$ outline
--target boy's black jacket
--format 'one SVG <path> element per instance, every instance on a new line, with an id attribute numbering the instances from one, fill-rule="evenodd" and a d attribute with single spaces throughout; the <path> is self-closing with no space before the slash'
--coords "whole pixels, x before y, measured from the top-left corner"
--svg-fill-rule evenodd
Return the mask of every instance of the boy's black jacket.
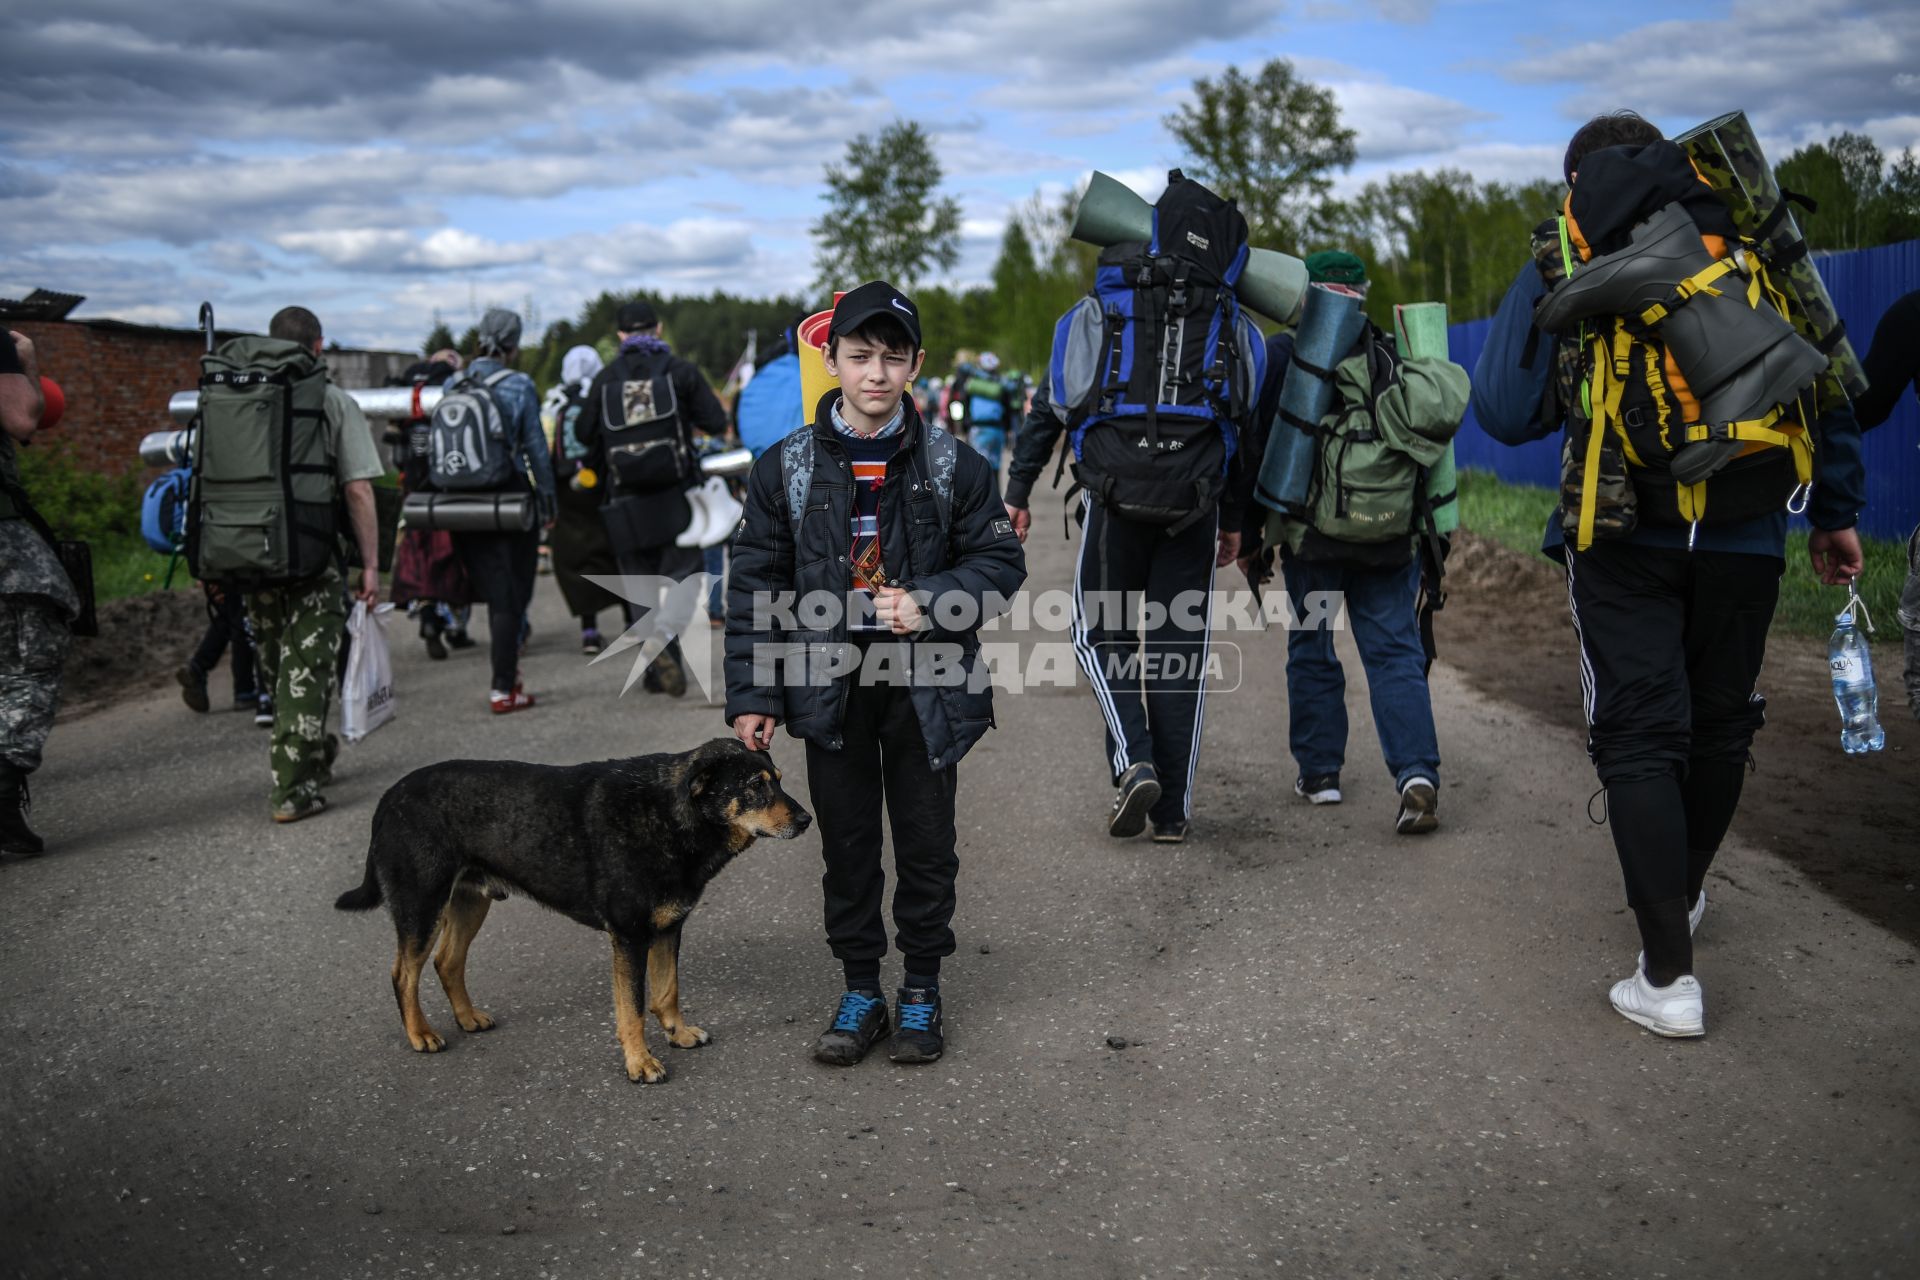
<path id="1" fill-rule="evenodd" d="M 854 492 L 850 460 L 829 418 L 838 390 L 821 399 L 811 425 L 814 464 L 806 511 L 796 538 L 783 479 L 780 444 L 760 456 L 749 475 L 744 517 L 731 545 L 725 647 L 726 719 L 753 714 L 777 716 L 794 736 L 839 750 L 849 676 L 824 684 L 755 681 L 757 652 L 767 645 L 808 646 L 818 664 L 851 644 L 844 607 L 829 630 L 755 631 L 755 601 L 792 592 L 802 601 L 816 591 L 843 605 L 853 587 L 849 551 Z M 878 514 L 883 563 L 893 580 L 910 591 L 928 593 L 934 600 L 958 592 L 981 604 L 990 594 L 1010 598 L 1027 576 L 1024 555 L 985 459 L 963 444 L 956 451 L 948 528 L 942 532 L 925 447 L 930 429 L 906 400 L 905 437 L 888 465 Z M 964 679 L 957 684 L 916 683 L 910 693 L 934 770 L 957 762 L 991 725 L 991 690 L 969 690 Z M 976 633 L 935 630 L 912 636 L 908 647 L 955 646 L 969 674 L 979 661 Z"/>

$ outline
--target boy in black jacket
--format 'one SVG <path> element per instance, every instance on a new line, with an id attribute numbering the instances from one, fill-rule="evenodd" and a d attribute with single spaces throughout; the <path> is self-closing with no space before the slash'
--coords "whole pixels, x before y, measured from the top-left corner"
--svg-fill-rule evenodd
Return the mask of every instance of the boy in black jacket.
<path id="1" fill-rule="evenodd" d="M 876 280 L 845 294 L 834 310 L 826 364 L 842 385 L 817 404 L 813 420 L 760 457 L 749 477 L 745 515 L 732 544 L 726 632 L 727 720 L 749 749 L 768 749 L 777 723 L 806 742 L 811 797 L 823 844 L 825 915 L 829 944 L 845 970 L 846 990 L 813 1053 L 823 1063 L 852 1066 L 890 1029 L 878 972 L 888 943 L 883 922 L 882 806 L 891 820 L 895 855 L 894 938 L 906 961 L 890 1058 L 924 1064 L 942 1056 L 940 960 L 954 951 L 956 762 L 991 725 L 991 696 L 975 633 L 991 600 L 1009 598 L 1025 579 L 1024 554 L 985 460 L 938 424 L 923 423 L 906 394 L 924 359 L 917 309 L 897 288 Z"/>

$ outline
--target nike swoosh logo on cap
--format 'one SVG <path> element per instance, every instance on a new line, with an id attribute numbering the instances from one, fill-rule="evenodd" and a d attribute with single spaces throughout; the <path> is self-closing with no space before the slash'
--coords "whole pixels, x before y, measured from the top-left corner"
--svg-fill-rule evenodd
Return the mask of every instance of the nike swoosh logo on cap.
<path id="1" fill-rule="evenodd" d="M 910 315 L 914 314 L 913 309 L 901 299 L 896 297 L 890 300 L 890 304 L 895 307 Z"/>

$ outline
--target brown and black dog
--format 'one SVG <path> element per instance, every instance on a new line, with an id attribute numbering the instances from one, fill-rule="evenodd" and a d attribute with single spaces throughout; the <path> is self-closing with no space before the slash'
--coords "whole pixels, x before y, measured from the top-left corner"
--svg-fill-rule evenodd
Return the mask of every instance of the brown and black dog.
<path id="1" fill-rule="evenodd" d="M 399 941 L 391 978 L 408 1039 L 415 1051 L 438 1052 L 446 1044 L 422 1013 L 417 986 L 429 952 L 460 1027 L 472 1033 L 493 1027 L 493 1018 L 473 1006 L 464 983 L 467 952 L 493 901 L 518 893 L 610 936 L 616 1027 L 629 1078 L 654 1084 L 668 1074 L 645 1041 L 645 1015 L 650 1009 L 675 1047 L 696 1048 L 711 1038 L 680 1014 L 677 959 L 683 924 L 710 880 L 758 837 L 795 838 L 807 829 L 812 817 L 784 791 L 770 757 L 731 739 L 715 739 L 688 753 L 650 755 L 561 767 L 502 761 L 447 761 L 408 773 L 383 796 L 374 814 L 364 882 L 335 900 L 338 910 L 363 911 L 387 903 Z"/>

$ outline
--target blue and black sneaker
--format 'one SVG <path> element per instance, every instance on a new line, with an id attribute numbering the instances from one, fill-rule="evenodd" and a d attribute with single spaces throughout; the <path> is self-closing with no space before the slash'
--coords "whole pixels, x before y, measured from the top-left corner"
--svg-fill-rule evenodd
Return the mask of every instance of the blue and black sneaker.
<path id="1" fill-rule="evenodd" d="M 938 987 L 919 988 L 903 987 L 898 990 L 898 1009 L 897 1026 L 889 1046 L 889 1056 L 895 1063 L 922 1064 L 937 1061 L 942 1055 L 944 1048 L 941 998 Z"/>
<path id="2" fill-rule="evenodd" d="M 889 1029 L 889 1020 L 886 1002 L 882 996 L 857 990 L 847 990 L 842 996 L 832 1022 L 813 1047 L 816 1060 L 829 1065 L 851 1066 L 860 1062 L 871 1048 Z"/>

